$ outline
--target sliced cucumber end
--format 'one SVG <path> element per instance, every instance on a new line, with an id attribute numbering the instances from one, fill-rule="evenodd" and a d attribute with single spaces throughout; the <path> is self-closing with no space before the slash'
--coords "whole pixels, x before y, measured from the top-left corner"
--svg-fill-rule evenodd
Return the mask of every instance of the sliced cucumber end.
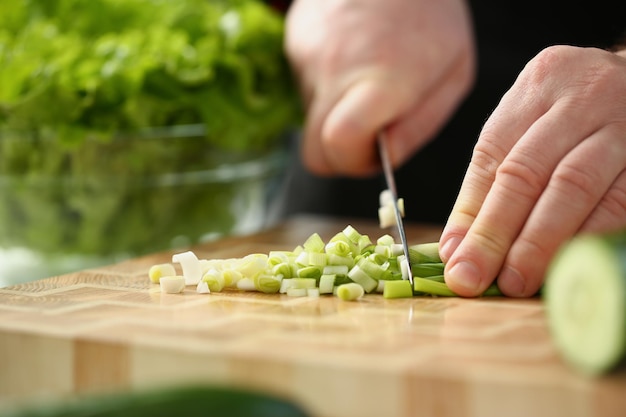
<path id="1" fill-rule="evenodd" d="M 622 359 L 626 350 L 626 267 L 619 250 L 601 236 L 587 235 L 576 237 L 566 244 L 553 261 L 547 274 L 544 294 L 546 305 L 548 322 L 555 344 L 566 361 L 584 374 L 595 375 L 607 372 L 616 366 Z"/>

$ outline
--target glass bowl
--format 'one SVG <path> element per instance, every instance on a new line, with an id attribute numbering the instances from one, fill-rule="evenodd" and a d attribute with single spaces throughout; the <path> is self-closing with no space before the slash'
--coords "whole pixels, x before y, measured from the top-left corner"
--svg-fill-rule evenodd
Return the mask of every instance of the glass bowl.
<path id="1" fill-rule="evenodd" d="M 229 235 L 253 233 L 273 224 L 277 219 L 287 166 L 288 150 L 286 138 L 257 150 L 218 149 L 208 143 L 201 124 L 144 130 L 135 134 L 90 140 L 75 146 L 70 141 L 63 143 L 41 134 L 0 132 L 0 262 L 0 287 L 112 263 L 161 250 L 180 248 Z"/>

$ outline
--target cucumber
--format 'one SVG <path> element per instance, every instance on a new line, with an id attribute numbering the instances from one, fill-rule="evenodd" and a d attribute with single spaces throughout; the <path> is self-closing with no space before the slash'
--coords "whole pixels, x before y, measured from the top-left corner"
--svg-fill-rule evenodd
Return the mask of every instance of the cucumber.
<path id="1" fill-rule="evenodd" d="M 308 416 L 299 407 L 282 399 L 257 392 L 219 387 L 195 386 L 184 386 L 180 387 L 131 392 L 91 395 L 77 398 L 67 401 L 15 409 L 1 414 L 5 417 L 171 417 L 175 416 L 188 417 L 301 417 Z"/>
<path id="2" fill-rule="evenodd" d="M 556 346 L 566 362 L 584 374 L 597 375 L 612 371 L 622 363 L 626 355 L 626 231 L 618 234 L 593 234 L 579 235 L 564 244 L 552 261 L 547 272 L 543 293 L 549 328 Z"/>

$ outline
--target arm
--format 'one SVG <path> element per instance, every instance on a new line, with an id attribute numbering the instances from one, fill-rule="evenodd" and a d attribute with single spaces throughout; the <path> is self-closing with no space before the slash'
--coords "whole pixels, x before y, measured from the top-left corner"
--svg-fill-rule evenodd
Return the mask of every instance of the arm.
<path id="1" fill-rule="evenodd" d="M 316 174 L 360 176 L 371 174 L 380 168 L 375 151 L 375 134 L 387 126 L 393 164 L 400 165 L 437 133 L 472 86 L 475 68 L 474 46 L 469 13 L 463 0 L 296 0 L 287 14 L 286 52 L 300 80 L 307 109 L 307 117 L 302 146 L 303 162 Z"/>

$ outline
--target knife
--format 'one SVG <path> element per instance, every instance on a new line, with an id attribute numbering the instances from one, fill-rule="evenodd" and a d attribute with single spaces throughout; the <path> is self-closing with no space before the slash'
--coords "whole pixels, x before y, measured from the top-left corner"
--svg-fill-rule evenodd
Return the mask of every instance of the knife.
<path id="1" fill-rule="evenodd" d="M 410 265 L 409 250 L 401 213 L 398 204 L 398 196 L 394 176 L 386 141 L 386 136 L 383 131 L 380 131 L 377 138 L 378 148 L 387 187 L 390 193 L 392 198 L 398 232 L 407 264 L 408 278 L 409 282 L 413 285 L 413 278 Z"/>

